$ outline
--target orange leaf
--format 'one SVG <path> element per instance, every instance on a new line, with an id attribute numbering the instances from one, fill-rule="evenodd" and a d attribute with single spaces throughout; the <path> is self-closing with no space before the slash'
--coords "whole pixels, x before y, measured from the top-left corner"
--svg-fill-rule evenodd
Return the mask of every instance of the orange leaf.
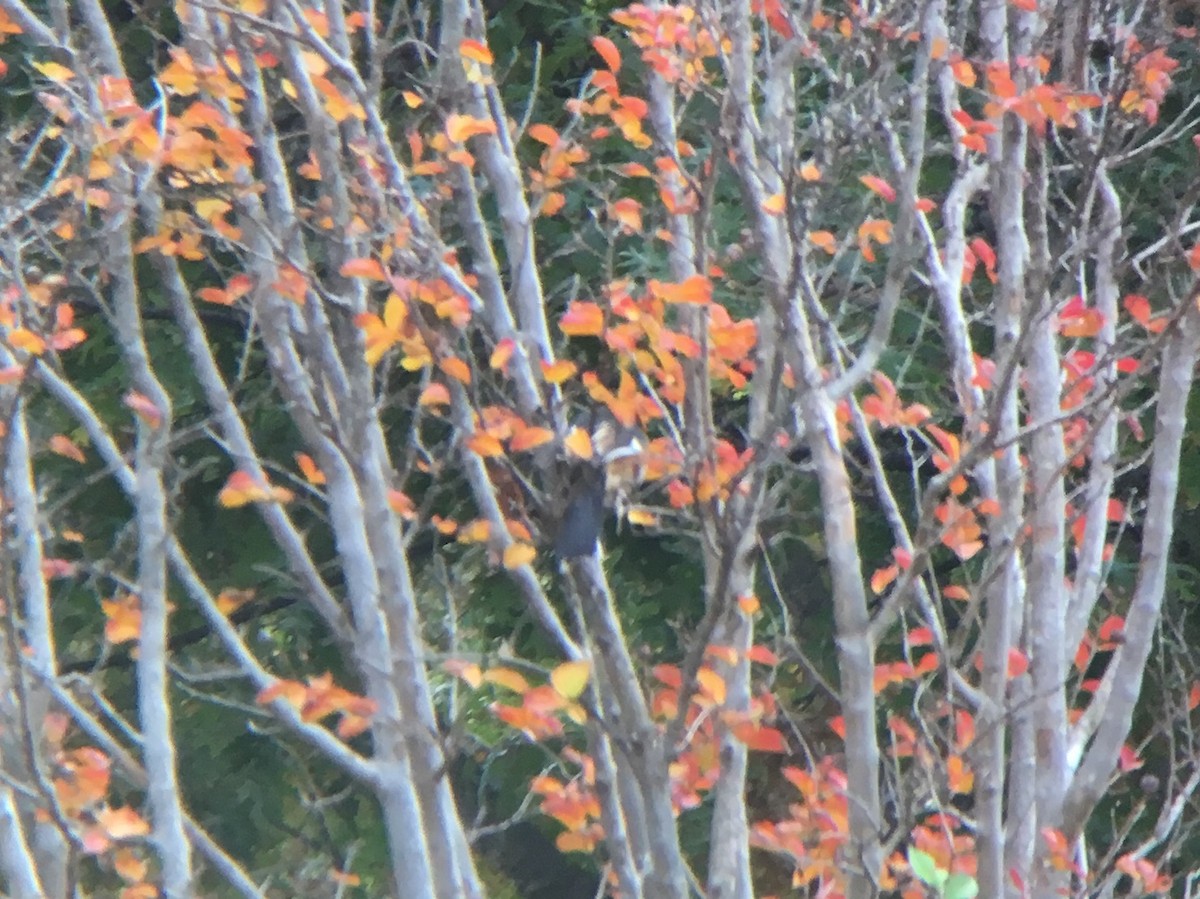
<path id="1" fill-rule="evenodd" d="M 479 41 L 472 39 L 464 39 L 459 46 L 459 52 L 465 58 L 483 64 L 492 65 L 494 60 L 491 52 L 487 46 Z"/>
<path id="2" fill-rule="evenodd" d="M 414 520 L 417 516 L 417 511 L 415 505 L 412 500 L 407 494 L 400 490 L 393 488 L 388 490 L 388 503 L 393 512 L 399 515 L 406 520 Z"/>
<path id="3" fill-rule="evenodd" d="M 503 564 L 506 570 L 514 570 L 531 563 L 536 557 L 536 550 L 532 545 L 522 542 L 513 542 L 505 549 L 503 555 Z"/>
<path id="4" fill-rule="evenodd" d="M 514 338 L 505 338 L 498 342 L 489 359 L 489 367 L 495 370 L 507 371 L 507 365 L 515 350 L 516 345 Z"/>
<path id="5" fill-rule="evenodd" d="M 373 258 L 356 258 L 348 261 L 341 266 L 339 273 L 345 277 L 359 277 L 382 281 L 387 281 L 387 276 L 381 264 Z"/>
<path id="6" fill-rule="evenodd" d="M 217 609 L 224 615 L 228 615 L 255 598 L 255 593 L 253 589 L 224 588 L 217 596 L 215 602 Z"/>
<path id="7" fill-rule="evenodd" d="M 834 255 L 837 247 L 836 240 L 833 234 L 826 230 L 810 231 L 807 235 L 808 241 L 830 255 Z"/>
<path id="8" fill-rule="evenodd" d="M 576 364 L 568 360 L 559 360 L 553 363 L 541 362 L 541 369 L 543 377 L 550 384 L 559 385 L 574 376 L 578 370 Z"/>
<path id="9" fill-rule="evenodd" d="M 608 211 L 609 217 L 618 222 L 626 233 L 635 234 L 640 232 L 643 226 L 640 203 L 631 198 L 623 198 L 610 204 Z"/>
<path id="10" fill-rule="evenodd" d="M 550 442 L 554 439 L 554 432 L 546 427 L 523 427 L 515 433 L 509 442 L 509 447 L 512 452 L 524 452 Z"/>
<path id="11" fill-rule="evenodd" d="M 872 576 L 870 582 L 870 587 L 875 594 L 880 594 L 895 580 L 899 573 L 899 566 L 895 564 L 877 569 Z"/>
<path id="12" fill-rule="evenodd" d="M 472 452 L 484 458 L 491 458 L 503 456 L 504 450 L 501 441 L 494 436 L 484 431 L 477 431 L 465 440 L 465 444 Z"/>
<path id="13" fill-rule="evenodd" d="M 462 143 L 474 136 L 496 134 L 496 125 L 491 119 L 481 119 L 459 114 L 451 114 L 446 121 L 446 135 L 454 143 Z"/>
<path id="14" fill-rule="evenodd" d="M 106 619 L 105 628 L 105 638 L 109 643 L 116 644 L 139 639 L 141 620 L 140 598 L 131 594 L 121 599 L 101 600 L 101 607 Z"/>
<path id="15" fill-rule="evenodd" d="M 648 285 L 651 293 L 660 298 L 666 303 L 697 304 L 705 305 L 712 302 L 712 283 L 706 276 L 697 274 L 690 277 L 679 283 L 660 282 L 652 279 Z"/>
<path id="16" fill-rule="evenodd" d="M 769 666 L 774 666 L 778 664 L 779 660 L 778 656 L 767 646 L 760 644 L 756 644 L 747 651 L 747 658 L 752 661 Z"/>
<path id="17" fill-rule="evenodd" d="M 449 356 L 439 361 L 438 366 L 443 373 L 464 384 L 471 384 L 471 371 L 467 363 L 463 360 L 454 356 Z"/>
<path id="18" fill-rule="evenodd" d="M 566 196 L 560 191 L 551 191 L 544 196 L 538 207 L 538 215 L 554 216 L 564 207 L 566 200 Z"/>
<path id="19" fill-rule="evenodd" d="M 604 329 L 604 311 L 599 305 L 589 302 L 572 302 L 560 319 L 559 326 L 563 333 L 571 337 L 588 336 L 600 336 Z"/>
<path id="20" fill-rule="evenodd" d="M 781 192 L 768 197 L 760 204 L 762 210 L 770 215 L 776 216 L 781 215 L 786 210 L 787 200 L 785 194 Z"/>
<path id="21" fill-rule="evenodd" d="M 431 382 L 422 392 L 418 400 L 418 406 L 429 406 L 450 405 L 451 399 L 449 389 L 445 384 L 438 382 Z"/>
<path id="22" fill-rule="evenodd" d="M 860 182 L 869 189 L 889 202 L 894 202 L 897 196 L 895 190 L 886 180 L 874 175 L 866 175 L 859 178 Z"/>
<path id="23" fill-rule="evenodd" d="M 602 36 L 596 36 L 591 39 L 592 46 L 602 58 L 607 68 L 615 75 L 621 69 L 621 57 L 618 48 L 611 40 Z"/>
<path id="24" fill-rule="evenodd" d="M 133 808 L 126 806 L 104 809 L 97 813 L 97 821 L 104 829 L 110 838 L 117 840 L 148 835 L 150 831 L 149 823 Z"/>
<path id="25" fill-rule="evenodd" d="M 769 727 L 757 727 L 744 734 L 734 733 L 750 750 L 763 752 L 782 753 L 788 753 L 788 747 L 783 735 L 779 730 Z"/>
<path id="26" fill-rule="evenodd" d="M 488 669 L 483 675 L 483 681 L 501 686 L 519 694 L 523 694 L 529 690 L 528 681 L 519 673 L 507 668 L 500 667 Z"/>
<path id="27" fill-rule="evenodd" d="M 135 391 L 129 391 L 123 398 L 124 405 L 130 409 L 151 428 L 158 428 L 162 423 L 163 417 L 161 412 L 155 404 L 147 397 Z"/>
<path id="28" fill-rule="evenodd" d="M 310 456 L 304 453 L 295 453 L 295 459 L 298 466 L 306 480 L 312 485 L 319 486 L 326 484 L 326 477 Z"/>
<path id="29" fill-rule="evenodd" d="M 542 123 L 535 123 L 527 128 L 527 133 L 532 139 L 549 147 L 553 147 L 557 145 L 561 139 L 557 131 L 549 125 Z"/>
<path id="30" fill-rule="evenodd" d="M 86 461 L 85 455 L 74 442 L 66 436 L 58 433 L 49 439 L 49 447 L 54 453 L 82 464 Z"/>
<path id="31" fill-rule="evenodd" d="M 264 502 L 288 502 L 293 498 L 290 490 L 278 487 L 270 487 L 260 482 L 249 472 L 239 470 L 232 474 L 218 495 L 218 503 L 224 508 L 237 508 L 251 503 Z"/>

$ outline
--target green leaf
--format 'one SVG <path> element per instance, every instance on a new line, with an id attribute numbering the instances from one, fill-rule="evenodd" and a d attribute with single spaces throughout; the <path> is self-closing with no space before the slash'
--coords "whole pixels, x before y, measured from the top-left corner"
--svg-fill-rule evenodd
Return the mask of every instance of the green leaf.
<path id="1" fill-rule="evenodd" d="M 945 880 L 945 873 L 937 868 L 932 856 L 925 852 L 910 846 L 907 853 L 907 860 L 914 874 L 926 885 L 937 887 Z"/>
<path id="2" fill-rule="evenodd" d="M 942 890 L 942 899 L 974 899 L 978 895 L 979 889 L 977 882 L 972 876 L 961 873 L 956 873 L 949 876 Z"/>

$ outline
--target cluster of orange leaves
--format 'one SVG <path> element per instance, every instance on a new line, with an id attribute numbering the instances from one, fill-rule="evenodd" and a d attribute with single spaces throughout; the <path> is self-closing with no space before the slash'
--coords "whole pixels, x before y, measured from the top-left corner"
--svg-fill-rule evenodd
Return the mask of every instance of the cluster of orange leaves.
<path id="1" fill-rule="evenodd" d="M 371 724 L 371 719 L 378 709 L 375 700 L 355 694 L 336 685 L 330 673 L 326 674 L 308 678 L 306 683 L 293 680 L 278 680 L 261 690 L 256 697 L 257 702 L 264 705 L 278 699 L 285 701 L 299 712 L 302 720 L 309 723 L 317 722 L 333 714 L 340 715 L 335 733 L 343 739 L 349 739 L 367 730 Z"/>
<path id="2" fill-rule="evenodd" d="M 523 732 L 530 740 L 537 741 L 564 734 L 561 714 L 580 724 L 587 719 L 586 711 L 577 701 L 587 686 L 591 672 L 590 663 L 581 660 L 562 663 L 550 671 L 548 682 L 533 687 L 525 676 L 511 668 L 497 667 L 484 670 L 478 664 L 461 660 L 448 660 L 442 667 L 449 673 L 461 679 L 473 689 L 478 689 L 487 682 L 517 695 L 520 701 L 518 705 L 495 701 L 489 707 L 493 714 L 507 725 Z"/>
<path id="3" fill-rule="evenodd" d="M 787 857 L 794 865 L 793 886 L 817 889 L 816 895 L 836 899 L 845 895 L 845 867 L 841 855 L 849 834 L 846 776 L 834 756 L 825 756 L 808 770 L 790 766 L 783 769 L 784 777 L 800 792 L 799 800 L 790 806 L 790 815 L 782 820 L 757 822 L 752 829 L 751 845 Z M 973 775 L 963 757 L 975 736 L 974 719 L 967 711 L 946 706 L 940 712 L 949 723 L 951 733 L 946 750 L 935 752 L 906 719 L 890 714 L 887 724 L 891 736 L 890 753 L 896 759 L 914 758 L 928 771 L 942 769 L 949 794 L 968 794 L 973 786 Z M 929 854 L 941 870 L 975 875 L 974 840 L 965 824 L 951 811 L 941 811 L 926 815 L 910 834 L 911 845 Z M 923 885 L 911 875 L 904 853 L 896 852 L 888 859 L 880 877 L 880 885 L 906 899 L 923 899 L 927 894 Z M 896 665 L 884 666 L 882 680 L 895 682 Z M 835 719 L 833 729 L 842 736 L 841 722 Z"/>
<path id="4" fill-rule="evenodd" d="M 955 465 L 963 454 L 959 437 L 926 422 L 932 413 L 922 404 L 904 404 L 891 380 L 881 373 L 873 375 L 874 392 L 862 400 L 862 411 L 868 422 L 884 428 L 900 427 L 923 430 L 936 448 L 932 461 L 941 472 Z M 959 474 L 949 484 L 950 497 L 935 512 L 944 528 L 941 541 L 965 561 L 983 548 L 981 519 L 999 512 L 996 502 L 981 500 L 968 507 L 957 500 L 968 488 L 968 480 Z M 1100 362 L 1093 351 L 1074 345 L 1062 355 L 1063 390 L 1060 403 L 1064 412 L 1079 409 L 1081 414 L 1096 388 Z M 1077 294 L 1058 309 L 1054 325 L 1062 338 L 1079 341 L 1098 337 L 1106 324 L 1105 316 Z M 1064 443 L 1072 467 L 1081 468 L 1086 464 L 1093 425 L 1085 413 L 1067 419 L 1063 427 Z M 1153 314 L 1147 297 L 1131 293 L 1123 298 L 1122 305 L 1132 320 L 1150 334 L 1160 334 L 1167 325 L 1166 316 Z M 986 241 L 976 240 L 963 268 L 966 280 L 982 261 L 990 278 L 994 280 L 995 257 Z M 872 577 L 872 588 L 879 593 L 895 580 L 911 559 L 905 551 L 896 549 L 894 563 L 877 570 Z M 987 391 L 994 386 L 995 363 L 977 355 L 973 385 Z M 1087 517 L 1071 508 L 1071 534 L 1077 544 L 1082 542 Z M 1112 362 L 1117 374 L 1131 374 L 1139 371 L 1138 359 L 1123 355 Z M 843 439 L 849 439 L 850 408 L 845 402 L 837 409 Z M 1124 517 L 1124 508 L 1117 500 L 1109 504 L 1109 521 L 1120 522 Z M 1140 426 L 1132 422 L 1135 437 L 1141 433 Z M 1111 545 L 1104 550 L 1111 556 Z"/>
<path id="5" fill-rule="evenodd" d="M 74 325 L 75 316 L 73 307 L 67 303 L 54 303 L 53 294 L 58 282 L 58 278 L 48 278 L 39 282 L 29 283 L 25 292 L 17 285 L 9 285 L 0 296 L 0 337 L 17 360 L 40 356 L 48 351 L 65 352 L 86 340 L 86 332 Z M 24 366 L 19 363 L 0 369 L 0 385 L 16 383 L 24 376 Z M 32 307 L 27 307 L 21 301 L 23 293 L 32 300 Z"/>
<path id="6" fill-rule="evenodd" d="M 111 869 L 120 877 L 123 885 L 118 899 L 152 899 L 160 893 L 149 879 L 150 867 L 140 843 L 150 832 L 149 822 L 132 806 L 112 806 L 108 800 L 111 783 L 111 759 L 92 745 L 68 748 L 64 745 L 70 729 L 69 717 L 59 712 L 51 712 L 45 717 L 44 736 L 54 767 L 52 782 L 58 815 L 74 829 L 85 852 L 95 857 L 105 857 Z M 44 810 L 37 813 L 40 820 L 50 820 L 50 814 Z"/>
<path id="7" fill-rule="evenodd" d="M 697 807 L 720 775 L 719 728 L 723 728 L 754 751 L 785 752 L 787 748 L 783 734 L 769 724 L 776 714 L 775 698 L 766 692 L 754 697 L 747 712 L 724 709 L 726 685 L 715 664 L 736 664 L 739 655 L 728 647 L 709 646 L 708 661 L 698 670 L 686 717 L 690 742 L 669 767 L 673 804 L 678 812 Z M 551 670 L 547 684 L 531 685 L 527 677 L 508 667 L 484 669 L 472 662 L 451 659 L 442 667 L 475 689 L 489 683 L 517 696 L 518 704 L 496 701 L 488 707 L 497 718 L 535 741 L 564 736 L 564 717 L 580 725 L 588 716 L 578 701 L 590 678 L 588 662 L 566 662 Z M 604 837 L 595 785 L 594 760 L 570 746 L 562 752 L 564 760 L 578 769 L 577 776 L 566 779 L 550 774 L 540 775 L 530 788 L 543 798 L 539 810 L 565 826 L 556 843 L 562 851 L 593 851 Z M 677 718 L 683 689 L 682 674 L 678 666 L 662 664 L 652 670 L 659 685 L 651 694 L 651 713 L 664 727 Z M 766 646 L 754 646 L 748 653 L 748 660 L 773 667 L 779 660 Z"/>

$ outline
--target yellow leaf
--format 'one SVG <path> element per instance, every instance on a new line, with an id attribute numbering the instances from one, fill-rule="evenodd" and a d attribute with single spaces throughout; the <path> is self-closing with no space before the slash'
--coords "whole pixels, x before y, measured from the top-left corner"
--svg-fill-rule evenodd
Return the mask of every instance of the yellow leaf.
<path id="1" fill-rule="evenodd" d="M 766 198 L 761 204 L 762 210 L 770 215 L 778 216 L 782 214 L 786 207 L 786 196 L 782 193 L 777 193 Z"/>
<path id="2" fill-rule="evenodd" d="M 592 458 L 594 453 L 590 436 L 585 429 L 575 427 L 568 434 L 564 442 L 566 447 L 571 454 L 581 459 L 587 460 Z"/>
<path id="3" fill-rule="evenodd" d="M 483 672 L 477 664 L 459 659 L 449 659 L 442 663 L 443 669 L 452 675 L 458 677 L 475 690 L 483 683 Z"/>
<path id="4" fill-rule="evenodd" d="M 627 513 L 626 518 L 631 524 L 643 526 L 653 526 L 658 524 L 658 518 L 654 513 L 644 507 L 639 506 L 631 508 Z"/>
<path id="5" fill-rule="evenodd" d="M 223 215 L 232 208 L 231 204 L 225 200 L 217 198 L 203 198 L 196 201 L 194 205 L 194 210 L 199 217 L 207 222 L 211 222 L 216 218 Z"/>
<path id="6" fill-rule="evenodd" d="M 75 77 L 75 73 L 70 69 L 58 63 L 52 61 L 43 63 L 37 62 L 32 63 L 33 68 L 50 80 L 61 85 Z"/>
<path id="7" fill-rule="evenodd" d="M 505 338 L 498 342 L 489 359 L 489 367 L 494 370 L 498 370 L 506 372 L 508 363 L 515 351 L 516 345 L 513 338 Z"/>
<path id="8" fill-rule="evenodd" d="M 498 685 L 517 693 L 525 693 L 529 688 L 528 681 L 519 673 L 507 668 L 492 668 L 483 673 L 483 681 Z"/>
<path id="9" fill-rule="evenodd" d="M 503 559 L 503 565 L 508 570 L 514 570 L 530 563 L 536 558 L 536 549 L 529 544 L 521 542 L 514 542 L 504 550 Z"/>
<path id="10" fill-rule="evenodd" d="M 46 342 L 39 336 L 25 328 L 20 327 L 11 331 L 8 336 L 8 342 L 13 348 L 25 351 L 35 356 L 40 356 L 47 348 Z"/>
<path id="11" fill-rule="evenodd" d="M 586 687 L 589 680 L 591 667 L 589 662 L 584 660 L 561 663 L 551 672 L 550 681 L 556 691 L 563 697 L 570 700 L 574 700 L 580 696 Z"/>
<path id="12" fill-rule="evenodd" d="M 704 667 L 698 671 L 696 676 L 701 692 L 718 705 L 724 703 L 726 696 L 726 684 L 723 678 L 710 668 Z"/>
<path id="13" fill-rule="evenodd" d="M 458 540 L 463 543 L 481 543 L 487 541 L 490 536 L 490 523 L 484 519 L 477 519 L 460 528 L 458 535 Z"/>

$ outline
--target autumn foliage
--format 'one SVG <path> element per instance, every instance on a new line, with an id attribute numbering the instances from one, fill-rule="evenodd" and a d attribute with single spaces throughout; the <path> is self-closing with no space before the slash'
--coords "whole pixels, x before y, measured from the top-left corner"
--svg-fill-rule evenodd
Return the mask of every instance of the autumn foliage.
<path id="1" fill-rule="evenodd" d="M 1199 330 L 1196 154 L 1172 91 L 1191 32 L 1166 14 L 1016 0 L 1006 3 L 638 3 L 609 11 L 568 96 L 512 81 L 517 50 L 497 50 L 483 4 L 446 0 L 431 27 L 406 4 L 181 3 L 139 35 L 155 52 L 140 59 L 111 10 L 0 0 L 0 75 L 19 95 L 0 191 L 0 409 L 3 413 L 4 654 L 0 711 L 0 877 L 10 895 L 163 895 L 483 897 L 492 882 L 480 843 L 506 825 L 463 771 L 534 756 L 514 817 L 535 817 L 612 897 L 1032 897 L 1166 894 L 1183 881 L 1193 832 L 1200 670 L 1165 610 Z M 316 876 L 223 841 L 211 785 L 193 780 L 187 733 L 205 739 L 201 708 L 262 741 L 253 753 L 287 796 L 294 847 L 320 842 Z M 633 489 L 614 497 L 595 437 L 601 420 L 639 434 Z M 608 516 L 590 555 L 554 551 L 587 489 Z M 387 84 L 402 24 L 421 36 L 411 71 Z M 348 795 L 370 799 L 371 835 L 355 817 L 310 820 Z M 1171 165 L 1173 188 L 1145 183 L 1146 158 Z"/>

